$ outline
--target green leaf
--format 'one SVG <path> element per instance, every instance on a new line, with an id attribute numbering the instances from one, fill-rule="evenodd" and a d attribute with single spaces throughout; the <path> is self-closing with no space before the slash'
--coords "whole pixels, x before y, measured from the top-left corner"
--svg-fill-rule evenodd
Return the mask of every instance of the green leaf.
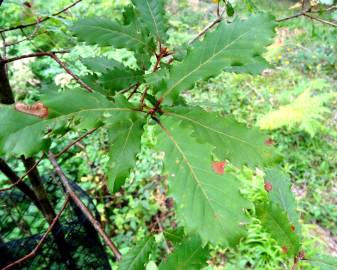
<path id="1" fill-rule="evenodd" d="M 31 156 L 36 153 L 42 150 L 47 150 L 50 145 L 50 140 L 44 137 L 48 123 L 47 121 L 43 121 L 37 117 L 28 115 L 18 112 L 13 109 L 9 107 L 2 107 L 0 110 L 0 156 L 8 155 L 8 156 L 17 154 L 18 155 L 25 155 L 26 157 Z"/>
<path id="2" fill-rule="evenodd" d="M 130 112 L 133 108 L 123 99 L 119 100 L 114 103 L 110 102 L 102 95 L 98 93 L 90 93 L 79 89 L 75 89 L 60 93 L 49 93 L 41 97 L 41 101 L 48 109 L 48 119 L 43 119 L 14 110 L 11 106 L 0 108 L 0 154 L 9 156 L 14 155 L 23 155 L 27 157 L 34 155 L 40 151 L 48 149 L 50 142 L 48 135 L 54 131 L 58 134 L 64 133 L 68 126 L 77 127 L 77 130 L 84 129 L 89 129 L 100 126 L 104 121 L 104 114 L 115 114 L 118 112 Z"/>
<path id="3" fill-rule="evenodd" d="M 289 178 L 281 170 L 274 168 L 272 169 L 267 169 L 266 172 L 265 181 L 271 183 L 272 187 L 272 191 L 268 192 L 269 197 L 272 202 L 277 204 L 286 212 L 288 217 L 290 221 L 295 227 L 295 231 L 299 237 L 301 234 L 301 228 L 299 222 L 299 215 L 296 209 L 296 201 L 294 195 L 291 191 L 291 183 Z"/>
<path id="4" fill-rule="evenodd" d="M 229 174 L 219 175 L 212 170 L 212 162 L 211 155 L 213 148 L 208 144 L 199 144 L 191 134 L 191 130 L 180 127 L 181 121 L 165 116 L 161 118 L 161 122 L 165 127 L 159 135 L 158 142 L 158 148 L 165 153 L 165 158 L 164 165 L 169 177 L 169 185 L 170 191 L 175 201 L 175 205 L 177 213 L 177 218 L 183 222 L 189 231 L 196 232 L 201 236 L 203 242 L 211 242 L 215 244 L 220 244 L 229 245 L 237 243 L 244 234 L 245 231 L 242 225 L 246 220 L 244 209 L 251 206 L 241 195 L 239 191 L 239 181 L 233 176 Z"/>
<path id="5" fill-rule="evenodd" d="M 172 254 L 170 254 L 167 260 L 162 262 L 159 267 L 159 270 L 199 270 L 206 266 L 209 253 L 208 247 L 203 247 L 200 238 L 195 236 L 193 236 L 184 240 L 181 244 L 177 246 Z"/>
<path id="6" fill-rule="evenodd" d="M 129 68 L 125 68 L 119 69 L 120 68 L 116 68 L 114 69 L 109 71 L 104 74 L 103 75 L 100 81 L 104 87 L 111 89 L 114 91 L 122 90 L 127 88 L 133 84 L 141 82 L 143 79 L 143 72 L 138 70 L 134 70 Z"/>
<path id="7" fill-rule="evenodd" d="M 290 222 L 286 214 L 277 204 L 271 203 L 265 203 L 256 206 L 256 214 L 260 221 L 263 228 L 271 234 L 271 235 L 287 253 L 287 255 L 294 258 L 298 254 L 300 247 L 300 241 L 296 233 L 292 231 Z"/>
<path id="8" fill-rule="evenodd" d="M 233 16 L 235 12 L 233 7 L 231 3 L 229 1 L 227 2 L 226 3 L 226 12 L 229 17 L 232 17 Z"/>
<path id="9" fill-rule="evenodd" d="M 96 17 L 87 18 L 78 20 L 73 27 L 73 32 L 80 40 L 92 45 L 96 44 L 100 46 L 113 46 L 116 48 L 125 48 L 130 50 L 135 51 L 139 50 L 147 46 L 147 42 L 143 35 L 139 32 L 131 25 L 122 25 L 116 22 L 106 18 Z"/>
<path id="10" fill-rule="evenodd" d="M 81 58 L 81 62 L 89 69 L 94 72 L 104 73 L 110 70 L 117 68 L 123 68 L 123 65 L 119 62 L 113 59 L 109 59 L 105 57 L 90 57 L 86 58 Z"/>
<path id="11" fill-rule="evenodd" d="M 120 270 L 144 270 L 145 268 L 145 264 L 148 262 L 149 256 L 155 245 L 155 243 L 154 238 L 151 236 L 146 238 L 130 250 L 126 255 L 122 257 L 122 259 L 120 263 Z"/>
<path id="12" fill-rule="evenodd" d="M 207 33 L 202 41 L 197 42 L 194 47 L 188 53 L 185 59 L 171 68 L 170 76 L 167 80 L 167 88 L 161 89 L 160 93 L 164 98 L 169 96 L 174 99 L 181 91 L 189 89 L 197 81 L 218 75 L 225 69 L 232 72 L 236 67 L 240 72 L 259 73 L 268 66 L 267 62 L 261 56 L 265 49 L 271 42 L 274 35 L 274 24 L 272 16 L 260 14 L 261 15 L 252 16 L 244 21 L 236 20 L 229 24 L 222 22 L 215 31 Z"/>
<path id="13" fill-rule="evenodd" d="M 168 240 L 172 242 L 173 244 L 177 244 L 181 242 L 185 237 L 184 228 L 182 227 L 180 227 L 178 228 L 165 231 L 164 232 L 164 237 Z"/>
<path id="14" fill-rule="evenodd" d="M 142 118 L 136 113 L 131 113 L 128 115 L 128 119 L 121 118 L 120 121 L 117 121 L 109 127 L 109 140 L 110 146 L 109 153 L 108 174 L 108 187 L 111 192 L 117 192 L 124 183 L 126 178 L 129 174 L 130 170 L 135 166 L 136 160 L 136 155 L 140 152 L 141 144 L 141 137 L 143 133 L 143 126 L 145 122 L 144 118 Z"/>
<path id="15" fill-rule="evenodd" d="M 140 19 L 143 23 L 149 30 L 150 32 L 155 38 L 163 43 L 166 41 L 167 37 L 166 32 L 168 23 L 165 17 L 165 9 L 163 0 L 132 0 L 132 1 L 140 15 Z"/>
<path id="16" fill-rule="evenodd" d="M 197 138 L 198 141 L 211 144 L 215 147 L 214 153 L 219 160 L 223 160 L 227 159 L 235 165 L 241 165 L 246 164 L 251 166 L 268 165 L 272 164 L 280 160 L 280 156 L 278 155 L 273 147 L 266 145 L 267 137 L 257 130 L 252 128 L 250 129 L 243 124 L 239 123 L 230 117 L 225 117 L 215 112 L 207 112 L 197 108 L 182 108 L 172 109 L 165 114 L 182 121 L 183 126 L 190 127 L 193 131 L 193 136 Z"/>
<path id="17" fill-rule="evenodd" d="M 318 256 L 314 256 L 307 258 L 306 262 L 307 260 L 312 266 L 317 267 L 321 270 L 337 270 L 337 257 L 328 256 L 324 255 L 316 255 Z"/>

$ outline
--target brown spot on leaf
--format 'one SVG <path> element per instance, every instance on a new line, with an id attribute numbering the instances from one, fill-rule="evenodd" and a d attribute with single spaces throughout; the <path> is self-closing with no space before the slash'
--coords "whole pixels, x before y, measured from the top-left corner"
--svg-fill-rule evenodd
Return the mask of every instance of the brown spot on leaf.
<path id="1" fill-rule="evenodd" d="M 288 254 L 288 248 L 286 246 L 282 246 L 282 253 L 286 254 L 287 252 Z"/>
<path id="2" fill-rule="evenodd" d="M 267 192 L 271 192 L 272 190 L 272 184 L 270 182 L 266 181 L 264 185 L 264 188 Z"/>
<path id="3" fill-rule="evenodd" d="M 296 228 L 295 228 L 294 224 L 293 226 L 292 224 L 290 228 L 292 232 L 294 232 Z"/>
<path id="4" fill-rule="evenodd" d="M 15 104 L 15 108 L 17 111 L 42 118 L 47 118 L 48 116 L 48 109 L 43 103 L 39 102 L 38 102 L 32 105 L 28 105 L 19 102 Z"/>
<path id="5" fill-rule="evenodd" d="M 212 164 L 212 168 L 215 173 L 220 174 L 224 174 L 224 169 L 227 164 L 227 162 L 226 161 L 222 161 L 220 162 L 213 162 Z"/>

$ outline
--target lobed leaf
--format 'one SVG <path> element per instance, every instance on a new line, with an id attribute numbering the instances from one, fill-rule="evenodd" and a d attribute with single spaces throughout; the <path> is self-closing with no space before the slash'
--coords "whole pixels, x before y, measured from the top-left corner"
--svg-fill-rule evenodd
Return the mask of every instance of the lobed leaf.
<path id="1" fill-rule="evenodd" d="M 286 214 L 277 204 L 271 203 L 265 203 L 256 206 L 256 214 L 265 230 L 269 232 L 273 238 L 277 241 L 287 255 L 293 258 L 299 253 L 300 246 L 300 241 L 296 233 L 292 231 L 290 222 Z"/>
<path id="2" fill-rule="evenodd" d="M 199 270 L 206 266 L 209 253 L 208 247 L 203 247 L 200 238 L 196 236 L 193 236 L 189 238 L 184 240 L 181 244 L 177 246 L 172 254 L 170 254 L 167 260 L 162 262 L 159 266 L 159 270 Z"/>
<path id="3" fill-rule="evenodd" d="M 213 152 L 219 160 L 223 160 L 227 159 L 234 164 L 239 166 L 244 164 L 252 166 L 266 165 L 270 165 L 279 161 L 281 158 L 273 147 L 265 144 L 267 137 L 256 129 L 249 129 L 243 124 L 239 123 L 230 117 L 225 117 L 215 112 L 207 112 L 198 108 L 182 108 L 170 109 L 166 114 L 182 122 L 182 125 L 193 130 L 193 135 L 199 142 L 208 143 L 215 147 Z"/>
<path id="4" fill-rule="evenodd" d="M 160 95 L 163 97 L 170 97 L 174 100 L 178 96 L 181 91 L 189 89 L 197 81 L 218 75 L 222 70 L 255 73 L 259 73 L 268 66 L 268 65 L 261 55 L 265 51 L 265 47 L 269 45 L 274 35 L 274 24 L 272 16 L 261 14 L 250 17 L 245 21 L 236 20 L 230 24 L 220 23 L 215 31 L 207 33 L 202 41 L 197 42 L 193 48 L 188 51 L 187 55 L 183 61 L 172 67 L 169 78 L 167 80 L 167 85 L 164 89 L 160 89 Z"/>
<path id="5" fill-rule="evenodd" d="M 239 182 L 234 176 L 229 174 L 217 175 L 212 169 L 212 163 L 211 154 L 214 148 L 207 144 L 198 143 L 191 133 L 189 129 L 181 127 L 181 121 L 173 118 L 165 116 L 161 118 L 161 123 L 167 128 L 162 130 L 158 139 L 158 148 L 165 153 L 165 158 L 164 165 L 169 177 L 169 185 L 170 191 L 175 201 L 175 205 L 177 213 L 177 218 L 183 222 L 189 231 L 196 232 L 200 235 L 203 242 L 210 242 L 217 244 L 231 245 L 237 243 L 244 234 L 243 224 L 246 220 L 244 209 L 251 206 L 241 195 L 239 191 Z"/>
<path id="6" fill-rule="evenodd" d="M 73 31 L 80 41 L 83 41 L 91 45 L 108 46 L 113 46 L 118 49 L 123 47 L 132 51 L 137 51 L 147 46 L 147 41 L 144 36 L 139 32 L 131 25 L 122 25 L 118 23 L 107 18 L 95 17 L 79 19 L 73 26 Z"/>
<path id="7" fill-rule="evenodd" d="M 155 245 L 155 241 L 153 237 L 154 236 L 149 236 L 139 243 L 134 247 L 124 256 L 123 256 L 121 261 L 119 267 L 120 270 L 144 270 L 145 268 L 145 263 L 148 262 L 149 256 Z"/>

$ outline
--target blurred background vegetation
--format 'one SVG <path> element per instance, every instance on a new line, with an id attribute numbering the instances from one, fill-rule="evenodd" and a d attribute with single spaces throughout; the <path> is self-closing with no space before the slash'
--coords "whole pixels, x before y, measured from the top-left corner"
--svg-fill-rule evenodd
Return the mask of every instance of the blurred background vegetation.
<path id="1" fill-rule="evenodd" d="M 199 83 L 183 95 L 190 104 L 201 106 L 206 109 L 234 115 L 236 119 L 250 126 L 257 126 L 265 130 L 284 157 L 283 167 L 291 177 L 293 191 L 296 195 L 303 225 L 303 239 L 306 252 L 314 254 L 318 252 L 337 256 L 337 111 L 336 106 L 337 98 L 337 29 L 302 17 L 279 24 L 274 44 L 270 46 L 266 56 L 273 66 L 258 76 L 225 73 L 206 82 Z M 177 226 L 173 220 L 172 202 L 166 195 L 165 177 L 162 173 L 161 156 L 152 149 L 155 143 L 152 128 L 148 127 L 143 138 L 143 148 L 138 157 L 137 167 L 132 171 L 129 182 L 122 191 L 112 195 L 107 192 L 104 173 L 107 159 L 106 133 L 99 131 L 79 144 L 59 160 L 72 180 L 76 182 L 91 195 L 101 216 L 101 221 L 105 229 L 124 253 L 136 242 L 151 232 L 156 232 L 156 240 L 165 247 L 165 237 L 161 232 L 163 227 L 167 229 Z M 114 50 L 79 44 L 68 30 L 76 18 L 93 15 L 100 15 L 121 20 L 123 7 L 130 1 L 124 0 L 94 0 L 84 1 L 67 12 L 44 23 L 42 27 L 8 33 L 6 37 L 7 43 L 18 43 L 7 48 L 7 56 L 13 56 L 34 51 L 68 49 L 72 52 L 62 57 L 72 71 L 89 82 L 90 75 L 80 59 L 86 57 L 102 55 L 119 60 L 131 67 L 134 63 L 133 55 L 124 50 Z M 248 225 L 249 234 L 235 250 L 214 247 L 208 269 L 289 269 L 280 249 L 257 221 Z M 15 62 L 9 66 L 11 81 L 17 100 L 36 100 L 41 93 L 75 86 L 75 82 L 50 58 L 30 58 Z M 168 14 L 170 21 L 170 35 L 169 44 L 171 48 L 191 39 L 215 17 L 216 4 L 211 1 L 168 0 Z M 5 28 L 16 23 L 31 22 L 38 16 L 48 15 L 65 7 L 70 1 L 61 0 L 49 1 L 37 0 L 31 1 L 5 0 L 0 9 L 0 26 Z M 236 0 L 233 4 L 237 16 L 246 17 L 252 12 L 267 11 L 279 18 L 287 16 L 296 12 L 295 1 L 268 0 L 246 1 Z M 245 168 L 233 168 L 246 185 L 243 193 L 254 198 L 262 195 L 263 171 Z M 37 233 L 47 227 L 41 217 L 33 220 L 27 220 Z M 52 146 L 56 149 L 61 149 L 79 135 L 74 133 Z M 45 176 L 53 171 L 48 161 L 43 161 L 40 170 Z M 159 252 L 146 268 L 156 270 L 156 262 L 159 257 Z M 24 174 L 24 168 L 13 159 L 11 162 L 18 172 Z M 20 230 L 14 230 L 7 240 L 22 237 Z M 337 20 L 337 10 L 329 15 L 329 19 Z M 0 183 L 7 183 L 5 177 L 0 174 Z M 313 269 L 303 264 L 304 269 Z M 32 34 L 37 36 L 30 40 Z M 18 41 L 28 38 L 23 42 Z"/>

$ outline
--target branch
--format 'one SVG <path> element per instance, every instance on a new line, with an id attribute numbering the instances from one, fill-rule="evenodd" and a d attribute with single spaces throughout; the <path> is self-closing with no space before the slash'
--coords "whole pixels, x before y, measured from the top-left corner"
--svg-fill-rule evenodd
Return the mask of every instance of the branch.
<path id="1" fill-rule="evenodd" d="M 33 26 L 39 23 L 41 23 L 50 19 L 55 16 L 57 16 L 60 14 L 65 12 L 69 9 L 81 2 L 83 0 L 78 0 L 63 9 L 62 10 L 52 14 L 52 15 L 44 17 L 45 18 L 39 18 L 38 17 L 37 22 L 27 24 L 23 24 L 15 26 L 9 27 L 10 28 L 0 30 L 0 34 L 1 33 L 14 30 L 21 29 L 28 27 Z"/>
<path id="2" fill-rule="evenodd" d="M 92 129 L 87 132 L 72 142 L 57 154 L 53 156 L 56 158 L 60 157 L 60 156 L 66 152 L 73 146 L 89 135 L 91 134 L 99 128 L 96 128 Z"/>
<path id="3" fill-rule="evenodd" d="M 38 57 L 42 57 L 47 56 L 51 57 L 52 54 L 60 53 L 64 54 L 65 53 L 70 53 L 67 51 L 53 51 L 49 52 L 40 52 L 28 54 L 26 54 L 11 58 L 3 59 L 0 62 L 0 64 L 8 64 L 8 63 L 23 59 L 27 58 Z"/>
<path id="4" fill-rule="evenodd" d="M 324 24 L 331 25 L 329 26 L 337 27 L 337 24 L 323 19 L 313 16 L 312 15 L 308 13 L 306 13 L 302 14 L 306 17 L 311 18 L 309 19 L 315 20 Z"/>
<path id="5" fill-rule="evenodd" d="M 20 179 L 16 174 L 8 165 L 4 160 L 0 158 L 0 170 L 4 175 L 8 177 L 8 179 L 17 185 L 20 190 L 28 197 L 29 197 L 34 204 L 40 209 L 41 209 L 41 207 L 35 194 L 28 185 L 18 180 L 20 180 Z"/>
<path id="6" fill-rule="evenodd" d="M 58 164 L 56 160 L 54 155 L 50 152 L 49 151 L 48 157 L 50 161 L 54 167 L 56 172 L 60 178 L 61 181 L 65 189 L 69 194 L 71 198 L 74 202 L 88 219 L 93 226 L 102 237 L 105 242 L 112 251 L 114 254 L 117 260 L 121 260 L 121 254 L 117 248 L 114 244 L 106 234 L 102 228 L 100 224 L 95 218 L 89 210 L 80 199 L 76 194 L 73 189 L 64 173 Z"/>
<path id="7" fill-rule="evenodd" d="M 7 270 L 11 269 L 20 264 L 31 258 L 35 257 L 37 253 L 44 243 L 47 238 L 48 234 L 52 231 L 55 225 L 58 221 L 60 217 L 64 211 L 69 202 L 69 194 L 66 198 L 65 202 L 62 207 L 60 211 L 55 217 L 49 226 L 47 230 L 42 237 L 38 243 L 32 251 L 28 254 L 12 263 L 1 269 L 3 270 Z"/>
<path id="8" fill-rule="evenodd" d="M 16 177 L 16 180 L 10 179 L 13 183 L 12 185 L 6 188 L 0 189 L 0 193 L 6 191 L 7 191 L 19 185 L 24 179 L 24 178 L 34 170 L 42 160 L 44 156 L 43 154 L 39 159 L 40 160 L 36 161 L 34 165 L 28 169 L 24 175 L 20 177 L 21 178 Z"/>
<path id="9" fill-rule="evenodd" d="M 88 85 L 84 82 L 66 66 L 64 62 L 61 61 L 59 57 L 56 56 L 56 53 L 68 53 L 68 51 L 53 51 L 49 52 L 40 52 L 29 54 L 19 56 L 11 58 L 5 59 L 0 60 L 0 64 L 5 64 L 16 61 L 21 59 L 33 57 L 41 57 L 48 56 L 50 57 L 62 67 L 75 81 L 88 91 L 92 93 L 94 90 Z"/>
<path id="10" fill-rule="evenodd" d="M 224 18 L 221 16 L 219 17 L 215 20 L 212 22 L 201 31 L 198 35 L 188 42 L 189 46 L 190 45 L 193 43 L 207 32 L 216 25 L 221 22 Z"/>

